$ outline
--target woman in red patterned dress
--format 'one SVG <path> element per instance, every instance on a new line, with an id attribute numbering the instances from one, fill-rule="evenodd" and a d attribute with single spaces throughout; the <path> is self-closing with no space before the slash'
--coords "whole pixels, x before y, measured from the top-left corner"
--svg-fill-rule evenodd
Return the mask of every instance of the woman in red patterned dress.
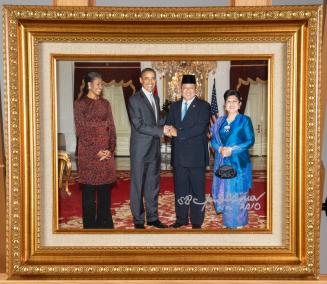
<path id="1" fill-rule="evenodd" d="M 83 228 L 114 228 L 111 212 L 111 188 L 116 179 L 116 172 L 114 158 L 114 152 L 116 144 L 116 133 L 110 103 L 102 97 L 103 82 L 100 74 L 95 72 L 89 72 L 84 79 L 85 84 L 82 96 L 75 101 L 74 106 L 74 112 L 76 133 L 78 140 L 78 171 L 79 181 L 82 191 Z"/>

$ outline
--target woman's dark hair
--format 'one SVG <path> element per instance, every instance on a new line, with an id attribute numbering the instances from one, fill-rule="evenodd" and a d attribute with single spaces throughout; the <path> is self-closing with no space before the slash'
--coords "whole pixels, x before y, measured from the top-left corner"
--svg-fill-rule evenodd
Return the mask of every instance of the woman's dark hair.
<path id="1" fill-rule="evenodd" d="M 100 73 L 96 72 L 90 72 L 84 77 L 83 81 L 84 79 L 84 84 L 83 93 L 82 95 L 84 96 L 88 94 L 89 89 L 88 88 L 88 84 L 89 82 L 93 82 L 96 78 L 102 79 L 102 77 Z"/>
<path id="2" fill-rule="evenodd" d="M 241 96 L 239 92 L 235 90 L 230 89 L 228 90 L 224 93 L 224 100 L 226 103 L 226 99 L 227 100 L 229 96 L 236 96 L 240 102 L 242 101 Z"/>

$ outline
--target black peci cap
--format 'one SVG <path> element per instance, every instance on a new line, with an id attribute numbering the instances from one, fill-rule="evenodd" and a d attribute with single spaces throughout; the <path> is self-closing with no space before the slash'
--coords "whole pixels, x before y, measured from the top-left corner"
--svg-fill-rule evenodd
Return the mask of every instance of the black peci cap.
<path id="1" fill-rule="evenodd" d="M 182 80 L 182 84 L 196 84 L 196 79 L 194 75 L 183 75 Z"/>

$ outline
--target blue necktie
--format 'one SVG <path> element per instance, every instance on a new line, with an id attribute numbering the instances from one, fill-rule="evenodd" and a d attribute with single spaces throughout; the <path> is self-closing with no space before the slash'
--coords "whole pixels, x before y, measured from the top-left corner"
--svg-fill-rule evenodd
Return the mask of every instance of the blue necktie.
<path id="1" fill-rule="evenodd" d="M 184 102 L 181 115 L 181 120 L 183 120 L 187 111 L 187 102 Z"/>

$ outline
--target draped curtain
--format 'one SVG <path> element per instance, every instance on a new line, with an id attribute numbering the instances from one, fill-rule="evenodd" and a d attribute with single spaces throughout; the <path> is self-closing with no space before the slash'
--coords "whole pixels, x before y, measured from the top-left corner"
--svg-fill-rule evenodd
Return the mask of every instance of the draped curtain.
<path id="1" fill-rule="evenodd" d="M 141 85 L 139 81 L 139 78 L 141 70 L 141 62 L 76 62 L 74 69 L 74 100 L 77 98 L 81 91 L 82 86 L 84 86 L 83 81 L 84 76 L 88 73 L 93 71 L 97 72 L 101 74 L 104 81 L 107 82 L 115 81 L 118 82 L 122 81 L 127 82 L 131 80 L 136 90 L 140 89 Z M 133 94 L 133 89 L 127 86 L 123 88 L 124 97 L 126 108 L 127 111 L 128 98 Z"/>
<path id="2" fill-rule="evenodd" d="M 230 88 L 237 90 L 240 92 L 242 99 L 242 104 L 240 112 L 244 113 L 246 107 L 251 81 L 258 81 L 257 78 L 262 81 L 266 81 L 268 78 L 268 60 L 237 60 L 231 61 L 230 76 Z"/>

